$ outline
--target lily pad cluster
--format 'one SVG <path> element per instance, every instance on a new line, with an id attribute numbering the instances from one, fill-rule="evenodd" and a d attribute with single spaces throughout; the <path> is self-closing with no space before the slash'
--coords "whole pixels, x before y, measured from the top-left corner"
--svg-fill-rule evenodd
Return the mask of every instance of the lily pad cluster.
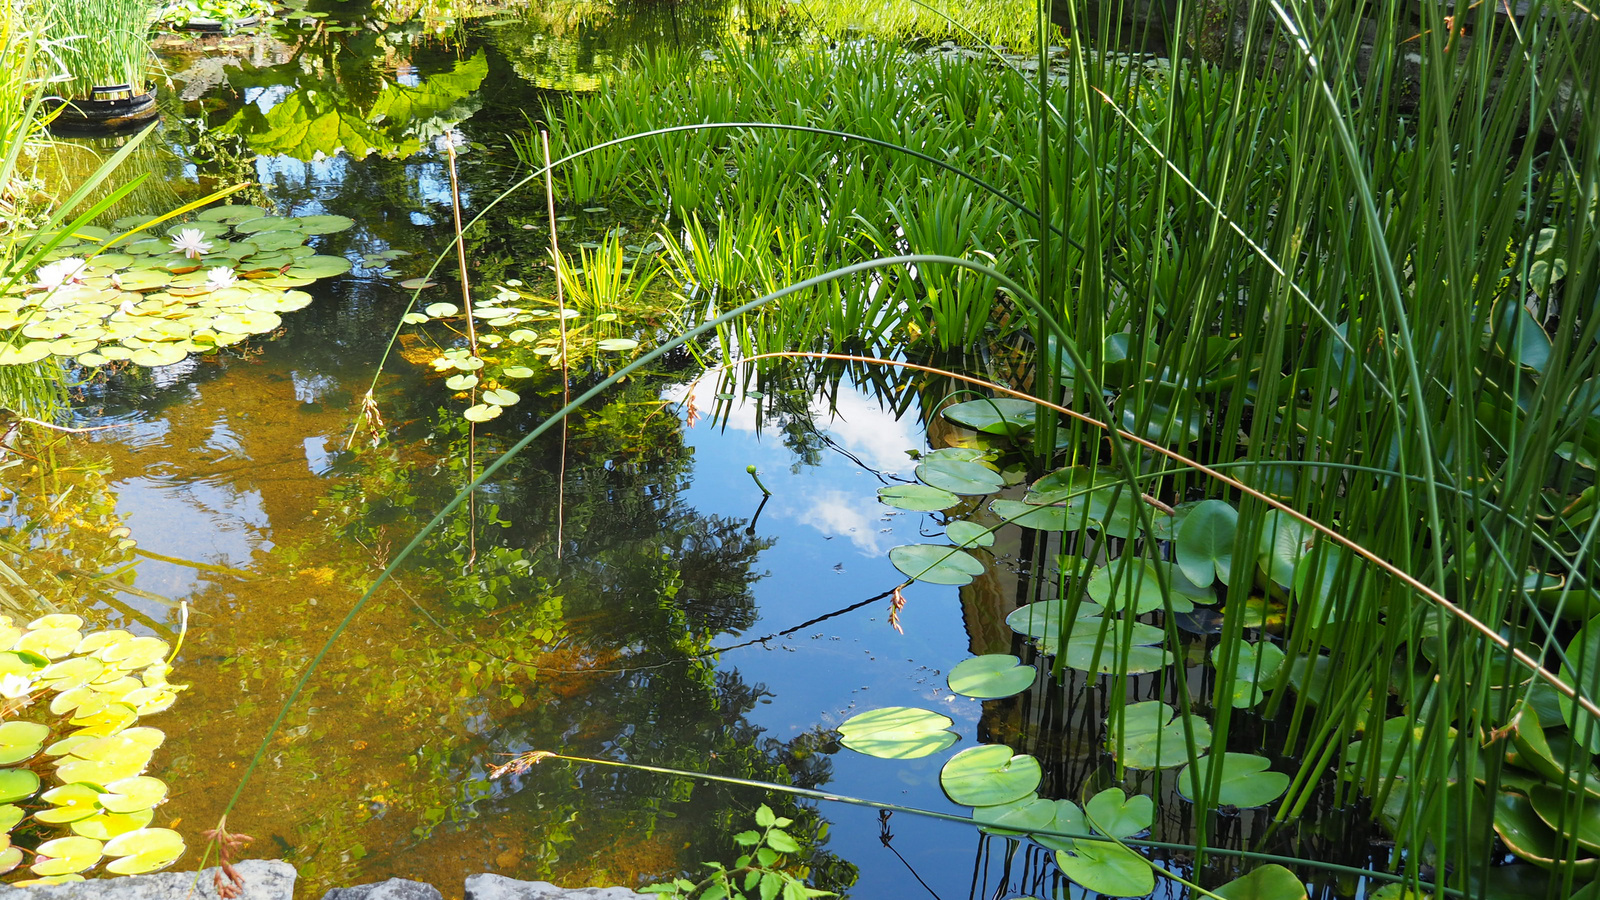
<path id="1" fill-rule="evenodd" d="M 320 255 L 306 243 L 311 237 L 349 229 L 353 220 L 336 214 L 285 218 L 255 206 L 230 205 L 207 208 L 190 221 L 149 226 L 147 217 L 128 217 L 112 224 L 118 231 L 86 225 L 65 236 L 28 281 L 20 279 L 0 299 L 0 365 L 38 362 L 54 355 L 91 368 L 121 361 L 143 366 L 163 366 L 279 328 L 282 314 L 306 307 L 313 298 L 299 288 L 349 271 L 352 265 L 344 257 Z"/>
<path id="2" fill-rule="evenodd" d="M 494 294 L 474 301 L 471 311 L 479 352 L 463 345 L 444 349 L 430 360 L 436 372 L 447 375 L 445 387 L 466 397 L 469 404 L 462 414 L 468 421 L 483 422 L 500 416 L 504 408 L 518 403 L 522 397 L 512 386 L 533 378 L 539 369 L 561 368 L 562 364 L 603 354 L 626 354 L 638 349 L 639 340 L 614 334 L 620 316 L 612 312 L 588 316 L 571 307 L 558 308 L 552 299 L 521 292 L 521 281 L 498 285 Z M 437 321 L 467 334 L 463 309 L 454 302 L 438 301 L 403 316 L 404 323 L 416 325 Z M 422 281 L 412 285 L 426 289 L 435 285 Z M 560 325 L 565 319 L 565 336 Z"/>
<path id="3" fill-rule="evenodd" d="M 101 863 L 109 874 L 142 874 L 169 866 L 184 853 L 185 843 L 175 830 L 151 826 L 155 808 L 167 798 L 167 787 L 161 780 L 144 774 L 165 735 L 158 729 L 137 724 L 141 718 L 170 708 L 183 686 L 168 682 L 170 646 L 161 639 L 115 630 L 84 633 L 82 617 L 54 613 L 20 626 L 0 616 L 0 692 L 0 826 L 0 872 L 11 872 L 25 862 L 24 850 L 10 842 L 20 827 L 30 834 L 58 833 L 32 847 L 31 878 L 16 885 L 77 881 Z"/>

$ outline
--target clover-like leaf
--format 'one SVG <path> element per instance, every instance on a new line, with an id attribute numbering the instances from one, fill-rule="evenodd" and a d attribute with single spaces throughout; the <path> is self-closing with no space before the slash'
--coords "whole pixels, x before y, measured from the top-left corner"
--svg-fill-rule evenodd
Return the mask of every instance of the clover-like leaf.
<path id="1" fill-rule="evenodd" d="M 1085 817 L 1090 826 L 1097 832 L 1113 838 L 1129 838 L 1150 828 L 1154 819 L 1154 801 L 1149 795 L 1137 794 L 1130 797 L 1120 788 L 1113 787 L 1101 791 L 1087 801 L 1084 808 Z"/>
<path id="2" fill-rule="evenodd" d="M 944 490 L 920 484 L 890 485 L 878 490 L 879 501 L 893 507 L 913 511 L 941 511 L 957 505 L 960 501 L 956 495 Z"/>

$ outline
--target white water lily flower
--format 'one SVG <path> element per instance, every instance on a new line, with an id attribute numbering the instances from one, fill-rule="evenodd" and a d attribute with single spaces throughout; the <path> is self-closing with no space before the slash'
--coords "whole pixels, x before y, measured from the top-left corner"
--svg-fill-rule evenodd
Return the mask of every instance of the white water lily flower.
<path id="1" fill-rule="evenodd" d="M 210 290 L 215 291 L 234 286 L 238 280 L 233 267 L 221 266 L 208 269 L 206 287 Z"/>
<path id="2" fill-rule="evenodd" d="M 32 693 L 35 681 L 30 677 L 23 675 L 9 673 L 0 678 L 0 695 L 7 699 L 16 699 L 25 697 Z"/>
<path id="3" fill-rule="evenodd" d="M 199 229 L 183 229 L 178 232 L 176 236 L 172 238 L 171 246 L 173 251 L 177 252 L 181 251 L 189 258 L 193 259 L 212 249 L 212 243 L 205 240 L 205 232 Z"/>
<path id="4" fill-rule="evenodd" d="M 67 257 L 39 268 L 36 272 L 37 286 L 43 289 L 50 290 L 78 281 L 87 268 L 87 264 L 83 259 L 75 257 Z"/>

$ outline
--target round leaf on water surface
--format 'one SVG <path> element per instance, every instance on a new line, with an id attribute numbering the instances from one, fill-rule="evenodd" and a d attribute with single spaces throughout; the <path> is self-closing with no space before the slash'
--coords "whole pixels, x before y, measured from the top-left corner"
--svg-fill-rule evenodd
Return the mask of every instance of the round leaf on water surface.
<path id="1" fill-rule="evenodd" d="M 987 833 L 1005 836 L 1013 836 L 1047 828 L 1055 818 L 1055 803 L 1031 793 L 1022 798 L 1005 804 L 974 808 L 972 817 L 975 822 L 983 823 L 981 830 Z"/>
<path id="2" fill-rule="evenodd" d="M 916 580 L 934 584 L 961 586 L 970 583 L 974 577 L 983 573 L 985 569 L 984 564 L 964 551 L 952 547 L 937 545 L 917 544 L 894 547 L 889 552 L 890 561 L 903 573 Z"/>
<path id="3" fill-rule="evenodd" d="M 1307 900 L 1308 894 L 1305 884 L 1290 870 L 1278 864 L 1267 864 L 1251 871 L 1247 874 L 1215 889 L 1214 893 L 1226 900 Z"/>
<path id="4" fill-rule="evenodd" d="M 1043 775 L 1038 760 L 1028 755 L 1016 755 L 1005 745 L 981 745 L 960 752 L 946 762 L 940 773 L 941 786 L 952 801 L 962 805 L 977 807 L 1005 804 L 1021 798 L 1036 790 Z"/>
<path id="5" fill-rule="evenodd" d="M 446 302 L 439 302 L 431 304 L 424 308 L 424 313 L 431 318 L 442 318 L 457 315 L 460 309 L 454 304 Z"/>
<path id="6" fill-rule="evenodd" d="M 341 275 L 350 271 L 351 263 L 346 258 L 326 255 L 313 255 L 296 261 L 285 274 L 293 278 L 310 279 L 319 279 Z"/>
<path id="7" fill-rule="evenodd" d="M 1165 632 L 1161 629 L 1141 622 L 1097 617 L 1075 619 L 1064 647 L 1060 643 L 1058 634 L 1046 634 L 1037 640 L 1042 653 L 1061 656 L 1067 666 L 1079 671 L 1103 674 L 1140 674 L 1157 671 L 1172 662 L 1172 654 L 1164 648 Z"/>
<path id="8" fill-rule="evenodd" d="M 878 490 L 879 501 L 896 508 L 912 511 L 941 511 L 957 505 L 960 501 L 956 495 L 944 490 L 919 484 L 891 485 Z"/>
<path id="9" fill-rule="evenodd" d="M 58 659 L 72 653 L 81 639 L 81 634 L 74 628 L 59 628 L 48 627 L 30 631 L 22 636 L 15 645 L 16 650 L 29 652 L 51 659 Z"/>
<path id="10" fill-rule="evenodd" d="M 437 286 L 437 283 L 430 281 L 425 278 L 413 278 L 399 282 L 399 286 L 405 289 L 414 291 Z"/>
<path id="11" fill-rule="evenodd" d="M 1052 850 L 1072 850 L 1076 845 L 1078 839 L 1059 835 L 1084 835 L 1090 832 L 1083 811 L 1073 802 L 1066 800 L 1057 800 L 1053 802 L 1054 814 L 1052 821 L 1040 830 L 1055 833 L 1051 834 L 1036 833 L 1030 835 L 1033 841 Z"/>
<path id="12" fill-rule="evenodd" d="M 1145 701 L 1124 707 L 1121 723 L 1114 714 L 1108 724 L 1107 748 L 1129 767 L 1139 769 L 1158 769 L 1186 764 L 1189 760 L 1184 722 L 1168 704 L 1158 701 Z M 1195 740 L 1194 754 L 1199 756 L 1210 748 L 1211 732 L 1209 724 L 1199 717 L 1189 716 L 1190 724 Z"/>
<path id="13" fill-rule="evenodd" d="M 104 841 L 109 840 L 123 834 L 146 827 L 153 819 L 154 813 L 152 808 L 127 814 L 103 813 L 80 819 L 72 823 L 71 828 L 74 833 L 82 836 Z"/>
<path id="14" fill-rule="evenodd" d="M 1068 520 L 1069 508 L 1062 506 L 1041 506 L 1012 500 L 998 499 L 991 502 L 990 509 L 1007 523 L 1040 531 L 1063 531 L 1068 529 Z"/>
<path id="15" fill-rule="evenodd" d="M 101 785 L 136 776 L 149 764 L 151 754 L 147 751 L 100 760 L 86 760 L 71 755 L 64 757 L 57 763 L 56 775 L 62 782 L 73 783 L 81 782 Z"/>
<path id="16" fill-rule="evenodd" d="M 185 359 L 188 355 L 187 350 L 172 343 L 160 343 L 137 350 L 129 357 L 129 361 L 136 365 L 152 368 L 175 364 Z"/>
<path id="17" fill-rule="evenodd" d="M 1210 586 L 1220 577 L 1224 584 L 1231 584 L 1233 576 L 1233 547 L 1238 517 L 1237 509 L 1220 500 L 1207 500 L 1194 507 L 1178 528 L 1174 542 L 1178 566 L 1195 585 L 1202 587 Z"/>
<path id="18" fill-rule="evenodd" d="M 114 874 L 141 874 L 157 870 L 173 863 L 182 855 L 186 847 L 180 835 L 173 830 L 161 828 L 144 828 L 117 836 L 105 845 L 105 855 L 121 857 L 107 864 L 106 870 Z"/>
<path id="19" fill-rule="evenodd" d="M 501 407 L 513 405 L 520 400 L 520 396 L 515 392 L 504 389 L 491 389 L 483 392 L 482 398 L 486 403 Z"/>
<path id="20" fill-rule="evenodd" d="M 639 345 L 636 340 L 624 338 L 613 338 L 598 341 L 596 347 L 600 350 L 608 352 L 623 352 L 635 349 Z"/>
<path id="21" fill-rule="evenodd" d="M 38 673 L 38 679 L 58 691 L 64 691 L 87 684 L 102 676 L 105 671 L 105 665 L 100 660 L 80 656 L 62 660 L 47 667 Z M 0 726 L 0 732 L 4 731 L 4 726 Z"/>
<path id="22" fill-rule="evenodd" d="M 254 234 L 271 231 L 299 231 L 304 233 L 297 220 L 289 217 L 277 216 L 262 216 L 241 222 L 234 226 L 234 230 L 241 234 Z"/>
<path id="23" fill-rule="evenodd" d="M 234 245 L 242 250 L 244 245 L 252 246 L 254 250 L 252 254 L 240 254 L 247 257 L 257 253 L 265 254 L 276 253 L 300 246 L 305 243 L 305 235 L 296 231 L 265 231 L 252 234 L 248 242 L 242 242 Z"/>
<path id="24" fill-rule="evenodd" d="M 22 819 L 26 815 L 26 811 L 14 804 L 0 805 L 0 833 L 9 833 Z"/>
<path id="25" fill-rule="evenodd" d="M 0 854 L 0 874 L 8 873 L 21 864 L 24 858 L 21 849 L 13 846 L 7 846 Z"/>
<path id="26" fill-rule="evenodd" d="M 133 813 L 151 808 L 161 802 L 167 796 L 167 785 L 159 779 L 148 776 L 136 776 L 106 784 L 107 792 L 100 795 L 99 802 L 108 811 L 121 814 Z"/>
<path id="27" fill-rule="evenodd" d="M 92 866 L 102 858 L 104 845 L 96 840 L 79 836 L 69 836 L 45 842 L 37 846 L 38 861 L 30 867 L 36 874 L 48 876 L 79 872 Z"/>
<path id="28" fill-rule="evenodd" d="M 0 765 L 11 765 L 31 758 L 43 748 L 44 742 L 50 735 L 50 728 L 42 724 L 25 721 L 10 721 L 0 726 Z"/>
<path id="29" fill-rule="evenodd" d="M 1145 560 L 1125 556 L 1100 568 L 1087 580 L 1086 591 L 1090 598 L 1110 609 L 1126 609 L 1132 606 L 1135 616 L 1164 608 L 1160 579 L 1154 567 Z M 1192 612 L 1194 608 L 1193 600 L 1178 593 L 1169 583 L 1169 593 L 1172 611 L 1178 613 Z"/>
<path id="30" fill-rule="evenodd" d="M 445 380 L 446 387 L 453 391 L 466 391 L 476 386 L 479 382 L 478 376 L 471 374 L 458 374 L 450 377 Z"/>
<path id="31" fill-rule="evenodd" d="M 1032 666 L 1022 665 L 1018 657 L 1007 654 L 989 654 L 970 658 L 959 663 L 948 673 L 947 682 L 952 692 L 979 699 L 996 699 L 1012 696 L 1028 689 L 1035 681 L 1036 671 Z"/>
<path id="32" fill-rule="evenodd" d="M 353 219 L 339 215 L 311 215 L 297 218 L 293 220 L 300 231 L 310 235 L 317 235 L 333 233 L 350 229 L 354 224 Z"/>
<path id="33" fill-rule="evenodd" d="M 236 224 L 269 215 L 267 210 L 252 205 L 236 204 L 227 204 L 218 206 L 207 207 L 196 214 L 195 219 L 222 222 L 228 224 Z"/>
<path id="34" fill-rule="evenodd" d="M 1236 639 L 1234 678 L 1230 687 L 1231 705 L 1236 708 L 1251 708 L 1264 699 L 1263 686 L 1271 680 L 1286 658 L 1284 652 L 1270 641 L 1251 643 L 1242 639 Z M 1213 651 L 1212 656 L 1214 666 L 1218 665 L 1221 647 L 1220 643 Z M 1218 669 L 1219 678 L 1224 674 Z"/>
<path id="35" fill-rule="evenodd" d="M 916 467 L 916 475 L 924 484 L 962 495 L 985 495 L 999 490 L 1004 486 L 1002 476 L 996 471 L 976 461 L 955 460 L 946 458 L 938 458 L 924 461 Z"/>
<path id="36" fill-rule="evenodd" d="M 1036 406 L 1032 402 L 1011 398 L 997 398 L 968 401 L 950 406 L 941 411 L 944 416 L 957 424 L 981 432 L 1015 437 L 1032 428 L 1036 413 Z"/>
<path id="37" fill-rule="evenodd" d="M 957 734 L 948 730 L 954 723 L 948 717 L 926 710 L 907 707 L 889 707 L 861 713 L 847 720 L 838 727 L 844 746 L 871 756 L 888 759 L 909 759 L 923 757 L 947 748 L 957 739 Z"/>
<path id="38" fill-rule="evenodd" d="M 1269 770 L 1269 761 L 1258 755 L 1229 752 L 1224 754 L 1222 765 L 1222 778 L 1215 801 L 1218 805 L 1245 808 L 1259 807 L 1271 802 L 1283 794 L 1290 784 L 1290 777 L 1286 774 Z M 1193 803 L 1201 790 L 1209 786 L 1210 768 L 1217 757 L 1204 758 L 1180 770 L 1178 782 L 1179 795 Z"/>
<path id="39" fill-rule="evenodd" d="M 1154 816 L 1154 802 L 1150 796 L 1139 793 L 1129 798 L 1121 788 L 1109 788 L 1098 793 L 1086 803 L 1084 810 L 1086 821 L 1097 832 L 1113 838 L 1127 838 L 1140 833 L 1151 827 Z"/>
<path id="40" fill-rule="evenodd" d="M 1138 897 L 1151 893 L 1155 887 L 1155 878 L 1150 864 L 1134 851 L 1115 843 L 1095 841 L 1077 841 L 1072 851 L 1056 851 L 1056 861 L 1063 874 L 1073 882 L 1091 891 L 1114 897 Z"/>
<path id="41" fill-rule="evenodd" d="M 1560 837 L 1536 813 L 1530 800 L 1521 794 L 1502 791 L 1496 796 L 1493 818 L 1494 831 L 1516 856 L 1547 869 L 1569 866 L 1565 859 L 1567 852 Z M 1588 879 L 1600 870 L 1600 858 L 1580 856 L 1572 865 L 1578 879 Z"/>
<path id="42" fill-rule="evenodd" d="M 35 818 L 40 821 L 51 823 L 64 823 L 73 822 L 94 815 L 98 812 L 98 800 L 99 792 L 89 785 L 74 783 L 47 791 L 40 798 L 51 804 L 53 808 L 35 812 Z"/>
<path id="43" fill-rule="evenodd" d="M 0 346 L 0 365 L 22 365 L 37 362 L 51 355 L 50 345 L 46 342 L 34 342 L 30 343 Z"/>
<path id="44" fill-rule="evenodd" d="M 463 412 L 463 417 L 472 422 L 484 422 L 497 417 L 501 414 L 502 410 L 500 406 L 480 403 L 470 407 Z"/>
<path id="45" fill-rule="evenodd" d="M 534 373 L 533 369 L 523 366 L 512 366 L 503 369 L 501 373 L 504 377 L 518 379 L 524 379 L 532 377 Z"/>
<path id="46" fill-rule="evenodd" d="M 1033 602 L 1012 611 L 1006 618 L 1007 625 L 1017 632 L 1035 638 L 1056 637 L 1060 632 L 1068 612 L 1068 601 L 1059 599 Z M 1100 616 L 1103 610 L 1099 605 L 1088 601 L 1080 601 L 1076 611 L 1075 619 L 1086 619 Z"/>
<path id="47" fill-rule="evenodd" d="M 984 526 L 964 520 L 953 520 L 946 525 L 946 536 L 953 543 L 963 548 L 992 546 L 994 539 L 993 532 Z"/>

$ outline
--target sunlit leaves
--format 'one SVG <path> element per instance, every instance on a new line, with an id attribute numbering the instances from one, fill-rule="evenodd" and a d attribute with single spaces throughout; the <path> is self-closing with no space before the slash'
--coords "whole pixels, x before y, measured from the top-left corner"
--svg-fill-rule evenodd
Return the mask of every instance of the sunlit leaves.
<path id="1" fill-rule="evenodd" d="M 997 398 L 967 401 L 947 407 L 941 411 L 944 416 L 957 424 L 982 432 L 1012 437 L 1017 437 L 1033 427 L 1036 407 L 1032 402 L 1011 398 Z"/>
<path id="2" fill-rule="evenodd" d="M 1229 752 L 1222 757 L 1220 781 L 1214 800 L 1218 805 L 1245 808 L 1262 806 L 1278 798 L 1289 787 L 1289 775 L 1269 770 L 1269 760 L 1257 755 Z M 1179 771 L 1178 781 L 1180 794 L 1193 802 L 1210 789 L 1210 781 L 1217 757 L 1205 757 Z"/>
<path id="3" fill-rule="evenodd" d="M 1159 701 L 1142 701 L 1113 711 L 1108 724 L 1107 748 L 1127 767 L 1139 769 L 1167 768 L 1188 763 L 1191 757 L 1203 755 L 1210 747 L 1211 733 L 1210 724 L 1196 716 L 1181 716 L 1167 704 Z M 1192 735 L 1192 749 L 1189 742 Z"/>
<path id="4" fill-rule="evenodd" d="M 1266 864 L 1215 889 L 1215 893 L 1225 900 L 1306 900 L 1308 893 L 1305 884 L 1290 870 L 1278 864 Z"/>
<path id="5" fill-rule="evenodd" d="M 1028 689 L 1034 683 L 1036 672 L 1032 666 L 1023 665 L 1017 657 L 1007 654 L 990 654 L 969 658 L 956 665 L 950 672 L 947 678 L 948 685 L 954 693 L 979 699 L 996 699 L 1011 696 Z"/>
<path id="6" fill-rule="evenodd" d="M 1040 763 L 1033 756 L 1013 754 L 1010 748 L 1002 745 L 982 745 L 959 752 L 941 768 L 940 783 L 948 797 L 955 803 L 972 807 L 990 806 L 1012 802 L 1026 796 L 1037 788 L 1042 776 Z"/>
<path id="7" fill-rule="evenodd" d="M 890 560 L 901 572 L 916 580 L 936 584 L 961 586 L 968 583 L 985 569 L 984 564 L 966 552 L 952 547 L 924 544 L 893 547 L 889 553 Z"/>
<path id="8" fill-rule="evenodd" d="M 1077 841 L 1071 850 L 1057 850 L 1056 861 L 1062 872 L 1068 879 L 1089 890 L 1111 897 L 1137 897 L 1151 893 L 1156 886 L 1152 865 L 1136 852 L 1116 843 L 1099 841 Z"/>
<path id="9" fill-rule="evenodd" d="M 1208 499 L 1191 510 L 1178 529 L 1174 543 L 1178 566 L 1194 585 L 1205 587 L 1220 579 L 1225 584 L 1231 584 L 1233 577 L 1235 532 L 1238 518 L 1238 512 L 1226 502 Z"/>
<path id="10" fill-rule="evenodd" d="M 947 717 L 924 709 L 904 707 L 890 707 L 869 711 L 853 716 L 838 727 L 844 746 L 868 755 L 886 759 L 905 759 L 920 758 L 945 749 L 955 742 L 957 735 L 949 730 L 954 722 Z"/>

